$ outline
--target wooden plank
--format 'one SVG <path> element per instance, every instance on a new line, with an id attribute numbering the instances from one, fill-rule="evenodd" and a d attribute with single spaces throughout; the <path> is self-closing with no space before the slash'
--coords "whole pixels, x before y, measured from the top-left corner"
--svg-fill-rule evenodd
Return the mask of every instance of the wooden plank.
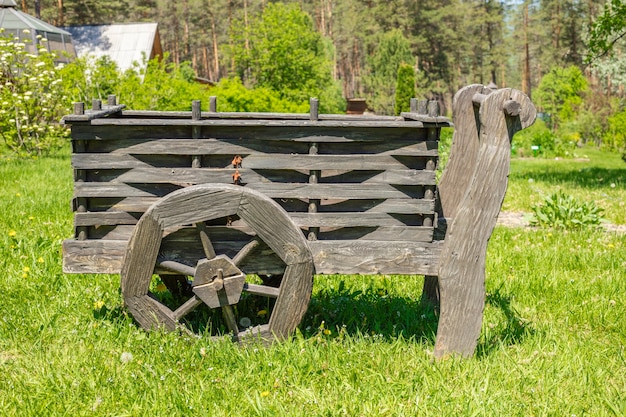
<path id="1" fill-rule="evenodd" d="M 307 262 L 292 263 L 287 266 L 281 283 L 279 296 L 273 309 L 269 322 L 269 332 L 279 339 L 284 339 L 290 336 L 295 329 L 300 323 L 307 309 L 310 300 L 313 282 L 313 276 L 314 272 L 312 260 L 309 258 Z"/>
<path id="2" fill-rule="evenodd" d="M 85 226 L 91 226 L 98 225 L 102 226 L 113 225 L 135 225 L 138 221 L 138 217 L 126 212 L 91 212 L 75 213 L 74 218 L 74 227 Z"/>
<path id="3" fill-rule="evenodd" d="M 426 141 L 426 132 L 418 131 L 412 142 L 382 137 L 365 142 L 337 136 L 315 136 L 288 138 L 281 140 L 266 140 L 234 138 L 221 138 L 197 139 L 183 138 L 161 139 L 148 138 L 140 139 L 131 138 L 88 141 L 88 153 L 126 153 L 136 155 L 165 154 L 170 155 L 197 155 L 220 154 L 226 155 L 245 154 L 308 154 L 309 144 L 313 142 L 322 144 L 323 154 L 359 154 L 418 155 L 431 156 L 436 155 L 438 146 L 437 141 Z"/>
<path id="4" fill-rule="evenodd" d="M 68 239 L 63 242 L 63 273 L 69 273 L 92 274 L 118 274 L 121 270 L 122 260 L 126 251 L 127 245 L 127 240 L 80 240 Z"/>
<path id="5" fill-rule="evenodd" d="M 366 119 L 320 120 L 316 121 L 304 120 L 255 119 L 238 119 L 234 120 L 220 119 L 205 119 L 196 121 L 191 119 L 168 119 L 164 118 L 152 119 L 134 119 L 107 118 L 103 119 L 95 119 L 91 121 L 91 126 L 137 126 L 137 125 L 154 127 L 167 126 L 190 126 L 213 127 L 234 126 L 247 129 L 263 127 L 298 128 L 341 128 L 345 129 L 358 128 L 376 129 L 401 128 L 421 128 L 425 125 L 418 121 L 393 120 L 385 119 L 372 120 Z"/>
<path id="6" fill-rule="evenodd" d="M 282 113 L 260 112 L 201 112 L 201 119 L 267 119 L 290 120 L 310 120 L 310 113 Z M 146 118 L 172 118 L 183 119 L 187 118 L 191 119 L 192 115 L 192 111 L 162 111 L 140 110 L 126 110 L 122 112 L 123 118 L 137 118 L 141 119 Z M 369 115 L 319 114 L 318 120 L 344 120 L 348 121 L 361 120 L 378 120 L 403 121 L 403 117 L 393 116 Z"/>
<path id="7" fill-rule="evenodd" d="M 406 169 L 407 166 L 397 158 L 390 155 L 279 155 L 249 155 L 243 159 L 242 167 L 254 169 L 278 169 L 325 170 L 329 169 L 338 170 L 373 170 Z"/>
<path id="8" fill-rule="evenodd" d="M 161 243 L 163 229 L 156 217 L 152 216 L 151 212 L 144 214 L 135 228 L 128 245 L 120 273 L 121 277 L 121 286 L 122 294 L 125 300 L 132 297 L 139 297 L 147 294 Z"/>
<path id="9" fill-rule="evenodd" d="M 453 127 L 454 125 L 451 120 L 443 116 L 430 116 L 427 114 L 423 114 L 407 112 L 402 112 L 401 115 L 404 119 L 423 122 L 425 126 L 430 125 L 434 125 L 438 127 Z"/>
<path id="10" fill-rule="evenodd" d="M 91 121 L 98 118 L 102 118 L 119 113 L 127 106 L 124 105 L 104 105 L 101 110 L 87 110 L 83 115 L 77 115 L 73 114 L 64 116 L 61 123 L 70 124 L 76 122 L 80 122 Z"/>
<path id="11" fill-rule="evenodd" d="M 441 247 L 438 243 L 422 242 L 388 242 L 366 241 L 312 241 L 308 243 L 313 255 L 316 273 L 331 274 L 408 274 L 435 275 L 438 270 Z"/>
<path id="12" fill-rule="evenodd" d="M 83 197 L 88 198 L 92 197 L 96 198 L 125 197 L 161 197 L 179 189 L 181 187 L 173 185 L 169 186 L 163 185 L 158 186 L 154 185 L 144 184 L 130 185 L 123 183 L 80 182 L 79 182 L 74 183 L 74 198 L 78 198 Z"/>
<path id="13" fill-rule="evenodd" d="M 418 197 L 420 193 L 418 187 L 402 186 L 395 186 L 383 184 L 292 184 L 270 183 L 254 183 L 246 186 L 245 188 L 253 189 L 271 198 L 321 199 L 383 199 L 390 198 L 394 199 L 413 198 Z"/>
<path id="14" fill-rule="evenodd" d="M 366 212 L 362 213 L 290 213 L 291 218 L 298 227 L 351 227 L 384 226 L 406 226 L 402 219 L 386 213 L 373 213 Z"/>
<path id="15" fill-rule="evenodd" d="M 453 221 L 449 223 L 445 240 L 442 249 L 439 271 L 440 315 L 434 354 L 438 359 L 454 352 L 463 356 L 473 355 L 481 329 L 485 297 L 485 269 L 487 244 L 492 232 L 505 195 L 509 171 L 511 139 L 516 132 L 532 124 L 536 115 L 536 110 L 528 98 L 520 91 L 509 89 L 500 89 L 490 94 L 481 105 L 479 114 L 480 122 L 480 145 L 467 191 L 460 201 Z M 522 113 L 515 117 L 506 116 L 503 110 L 504 103 L 512 99 L 521 105 Z M 458 121 L 456 126 L 463 127 Z"/>
<path id="16" fill-rule="evenodd" d="M 315 122 L 303 122 L 307 125 L 298 124 L 293 126 L 285 125 L 281 122 L 270 126 L 255 122 L 251 125 L 240 124 L 239 121 L 227 121 L 218 125 L 212 124 L 202 125 L 202 122 L 182 121 L 181 125 L 174 121 L 168 121 L 164 124 L 157 121 L 156 129 L 154 120 L 144 125 L 142 120 L 131 121 L 121 128 L 114 125 L 99 125 L 104 120 L 99 120 L 90 125 L 72 125 L 72 140 L 85 140 L 89 149 L 89 142 L 94 141 L 121 140 L 192 139 L 192 129 L 196 127 L 197 139 L 280 141 L 294 141 L 327 143 L 339 143 L 358 142 L 362 143 L 387 141 L 392 142 L 403 142 L 409 144 L 424 141 L 427 137 L 426 131 L 419 126 L 411 123 L 397 122 L 388 126 L 380 125 L 373 127 L 370 122 L 360 126 L 353 123 L 345 122 L 341 126 L 325 125 Z"/>
<path id="17" fill-rule="evenodd" d="M 387 226 L 383 227 L 359 227 L 341 228 L 328 231 L 322 230 L 318 233 L 317 240 L 348 240 L 393 241 L 420 242 L 431 242 L 433 239 L 433 228 L 422 226 Z"/>

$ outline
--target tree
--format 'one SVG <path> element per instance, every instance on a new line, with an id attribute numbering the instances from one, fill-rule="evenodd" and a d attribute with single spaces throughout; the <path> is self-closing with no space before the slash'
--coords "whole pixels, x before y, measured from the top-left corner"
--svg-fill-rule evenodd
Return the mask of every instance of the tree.
<path id="1" fill-rule="evenodd" d="M 307 101 L 311 97 L 318 97 L 323 111 L 335 110 L 342 105 L 337 102 L 337 92 L 341 98 L 341 90 L 332 80 L 332 44 L 315 30 L 311 17 L 294 4 L 269 3 L 262 13 L 249 17 L 248 24 L 244 21 L 236 21 L 232 27 L 233 37 L 233 47 L 231 52 L 234 60 L 237 74 L 247 87 L 265 87 L 280 93 L 282 97 L 295 102 Z M 327 106 L 332 102 L 331 109 Z"/>
<path id="2" fill-rule="evenodd" d="M 614 45 L 626 35 L 626 4 L 621 0 L 612 0 L 606 4 L 603 13 L 600 15 L 592 26 L 589 35 L 589 40 L 588 44 L 589 52 L 587 59 L 589 61 L 607 54 L 613 49 Z"/>
<path id="3" fill-rule="evenodd" d="M 416 96 L 416 89 L 415 84 L 416 82 L 415 71 L 412 66 L 402 63 L 399 67 L 398 71 L 395 95 L 395 114 L 397 115 L 410 110 L 410 99 Z"/>
<path id="4" fill-rule="evenodd" d="M 553 132 L 557 129 L 560 123 L 572 120 L 578 112 L 582 101 L 582 94 L 586 91 L 588 86 L 587 81 L 579 68 L 575 66 L 571 66 L 567 68 L 554 67 L 542 79 L 536 91 L 535 96 L 536 102 L 543 111 L 550 114 Z"/>
<path id="5" fill-rule="evenodd" d="M 367 89 L 367 95 L 368 103 L 377 113 L 386 114 L 394 114 L 394 102 L 396 81 L 399 69 L 401 64 L 412 64 L 414 60 L 411 50 L 409 41 L 405 38 L 401 31 L 396 29 L 380 35 L 379 39 L 378 46 L 367 62 L 367 74 L 364 78 L 364 83 Z"/>

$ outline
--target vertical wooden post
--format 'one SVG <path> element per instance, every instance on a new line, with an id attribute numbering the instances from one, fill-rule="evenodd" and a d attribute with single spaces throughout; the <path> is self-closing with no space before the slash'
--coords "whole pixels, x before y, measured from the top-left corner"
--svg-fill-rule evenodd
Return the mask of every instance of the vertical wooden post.
<path id="1" fill-rule="evenodd" d="M 107 105 L 111 106 L 115 106 L 117 103 L 117 99 L 116 95 L 109 95 L 107 98 Z"/>
<path id="2" fill-rule="evenodd" d="M 425 276 L 422 295 L 422 301 L 431 305 L 438 311 L 439 306 L 439 284 L 437 276 Z M 420 113 L 431 117 L 435 117 L 439 115 L 439 106 L 437 101 L 422 100 L 418 104 Z M 439 141 L 440 128 L 436 127 L 429 127 L 427 130 L 427 140 L 432 141 Z M 434 186 L 425 186 L 424 199 L 434 199 Z M 423 226 L 432 227 L 434 222 L 434 215 L 425 215 L 423 222 Z M 426 170 L 434 171 L 436 168 L 436 162 L 433 158 L 426 161 Z"/>
<path id="3" fill-rule="evenodd" d="M 319 100 L 316 98 L 311 98 L 310 101 L 310 120 L 313 121 L 317 121 L 319 118 Z"/>
<path id="4" fill-rule="evenodd" d="M 317 199 L 309 199 L 309 203 L 308 210 L 309 213 L 317 213 L 318 211 L 321 200 Z M 309 184 L 317 184 L 321 175 L 321 171 L 317 170 L 311 170 L 309 176 Z M 310 227 L 307 239 L 310 241 L 318 240 L 317 239 L 319 232 L 319 227 Z M 318 155 L 319 146 L 317 142 L 311 142 L 309 150 L 309 155 Z"/>
<path id="5" fill-rule="evenodd" d="M 78 240 L 86 240 L 88 237 L 88 231 L 86 226 L 79 226 L 75 228 L 75 235 Z M 83 197 L 78 197 L 77 200 L 76 212 L 82 213 L 87 212 L 87 200 Z M 86 149 L 84 140 L 75 140 L 73 143 L 73 152 L 78 153 L 84 153 Z M 75 175 L 75 182 L 79 183 L 84 182 L 87 178 L 85 170 L 76 169 L 74 173 Z M 84 115 L 85 107 L 84 102 L 74 103 L 74 115 Z"/>
<path id="6" fill-rule="evenodd" d="M 410 112 L 413 113 L 417 113 L 418 111 L 418 100 L 415 98 L 411 98 L 410 101 Z"/>
<path id="7" fill-rule="evenodd" d="M 92 110 L 97 111 L 102 110 L 102 101 L 98 99 L 93 99 L 92 102 Z"/>
<path id="8" fill-rule="evenodd" d="M 201 100 L 192 100 L 192 120 L 197 121 L 201 119 Z M 192 168 L 201 168 L 201 155 L 192 155 Z M 201 127 L 193 125 L 192 128 L 192 138 L 196 139 L 200 138 L 201 134 Z"/>
<path id="9" fill-rule="evenodd" d="M 217 97 L 215 96 L 210 96 L 210 100 L 209 111 L 214 113 L 217 112 Z"/>

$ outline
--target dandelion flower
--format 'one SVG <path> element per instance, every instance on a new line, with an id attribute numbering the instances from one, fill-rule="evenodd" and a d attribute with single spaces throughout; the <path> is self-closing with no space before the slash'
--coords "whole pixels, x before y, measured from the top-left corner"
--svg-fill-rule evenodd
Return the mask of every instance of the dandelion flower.
<path id="1" fill-rule="evenodd" d="M 264 310 L 261 310 L 257 312 L 257 316 L 263 316 L 267 315 L 267 310 L 263 309 Z"/>
<path id="2" fill-rule="evenodd" d="M 27 273 L 30 272 L 30 268 L 28 266 L 24 266 L 23 268 L 23 272 Z"/>
<path id="3" fill-rule="evenodd" d="M 38 263 L 44 263 L 44 259 L 43 257 L 39 257 L 37 260 Z"/>
<path id="4" fill-rule="evenodd" d="M 104 307 L 104 301 L 100 300 L 93 302 L 93 307 L 95 310 L 99 310 L 103 308 L 101 307 Z"/>
<path id="5" fill-rule="evenodd" d="M 15 237 L 17 233 L 15 230 L 10 230 L 8 233 L 9 236 L 11 237 Z"/>
<path id="6" fill-rule="evenodd" d="M 132 353 L 128 352 L 123 352 L 120 357 L 121 362 L 123 363 L 127 363 L 133 360 L 133 356 Z"/>
<path id="7" fill-rule="evenodd" d="M 266 397 L 270 395 L 270 392 L 268 391 L 264 391 L 260 393 L 261 397 Z"/>

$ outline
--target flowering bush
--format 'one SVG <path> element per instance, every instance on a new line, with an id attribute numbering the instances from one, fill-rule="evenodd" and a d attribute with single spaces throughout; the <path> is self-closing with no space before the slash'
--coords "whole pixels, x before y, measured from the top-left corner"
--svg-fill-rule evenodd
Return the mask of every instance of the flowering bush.
<path id="1" fill-rule="evenodd" d="M 64 98 L 59 77 L 53 61 L 54 57 L 44 47 L 40 47 L 37 54 L 28 53 L 25 43 L 16 38 L 5 36 L 0 28 L 0 136 L 9 149 L 20 155 L 40 155 L 60 146 L 67 135 L 66 129 L 58 123 L 60 116 L 67 112 L 64 106 L 66 102 Z M 43 43 L 47 40 L 37 37 Z"/>

